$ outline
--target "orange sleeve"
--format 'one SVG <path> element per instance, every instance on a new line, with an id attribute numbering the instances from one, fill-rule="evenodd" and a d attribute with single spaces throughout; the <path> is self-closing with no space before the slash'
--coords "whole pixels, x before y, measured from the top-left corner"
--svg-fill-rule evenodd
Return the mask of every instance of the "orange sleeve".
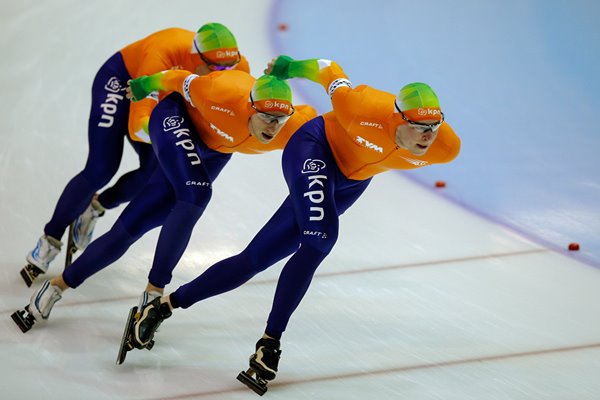
<path id="1" fill-rule="evenodd" d="M 249 73 L 250 73 L 250 68 L 249 63 L 245 56 L 242 55 L 240 61 L 235 67 L 234 69 L 236 70 L 243 71 Z"/>
<path id="2" fill-rule="evenodd" d="M 130 113 L 128 123 L 128 129 L 130 138 L 135 141 L 150 143 L 150 140 L 148 132 L 148 122 L 153 109 L 156 107 L 158 100 L 156 93 L 154 93 L 142 100 L 137 102 L 131 102 L 130 107 Z"/>

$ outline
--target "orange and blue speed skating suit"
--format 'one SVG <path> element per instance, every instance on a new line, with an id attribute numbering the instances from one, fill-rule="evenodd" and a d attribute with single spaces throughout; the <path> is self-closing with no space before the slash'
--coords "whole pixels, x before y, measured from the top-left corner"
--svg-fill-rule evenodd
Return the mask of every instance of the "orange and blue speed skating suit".
<path id="1" fill-rule="evenodd" d="M 354 89 L 348 86 L 340 86 L 332 94 L 333 111 L 310 121 L 301 127 L 287 144 L 282 157 L 283 173 L 290 192 L 278 210 L 241 253 L 215 264 L 194 280 L 182 286 L 170 295 L 172 306 L 186 308 L 199 301 L 236 288 L 275 263 L 292 254 L 280 274 L 272 308 L 265 331 L 270 337 L 281 338 L 291 316 L 306 292 L 317 268 L 333 247 L 338 237 L 339 217 L 361 196 L 374 175 L 392 169 L 412 169 L 432 164 L 450 162 L 457 156 L 461 142 L 450 126 L 444 122 L 438 132 L 437 138 L 425 155 L 415 156 L 395 144 L 395 128 L 403 122 L 394 107 L 395 95 L 366 86 L 360 86 Z M 336 62 L 326 61 L 314 66 L 316 79 L 327 90 L 336 79 L 348 79 Z"/>
<path id="2" fill-rule="evenodd" d="M 44 233 L 60 240 L 69 224 L 82 213 L 89 204 L 94 193 L 107 184 L 118 171 L 124 147 L 125 136 L 138 154 L 140 167 L 123 175 L 116 184 L 99 195 L 99 202 L 108 210 L 132 199 L 144 185 L 156 165 L 156 160 L 150 146 L 144 143 L 148 141 L 145 130 L 152 110 L 156 104 L 156 100 L 149 98 L 137 103 L 130 104 L 125 95 L 128 80 L 140 76 L 152 74 L 169 69 L 184 69 L 194 71 L 196 67 L 205 63 L 197 53 L 192 53 L 194 32 L 177 28 L 170 28 L 155 33 L 125 47 L 112 56 L 104 63 L 95 76 L 92 87 L 92 100 L 88 126 L 89 152 L 85 168 L 69 181 L 61 194 L 51 218 L 44 228 Z M 249 72 L 249 64 L 243 56 L 236 69 Z"/>
<path id="3" fill-rule="evenodd" d="M 64 282 L 74 289 L 89 277 L 121 257 L 132 244 L 147 231 L 162 225 L 149 279 L 154 286 L 163 287 L 171 281 L 172 272 L 188 244 L 193 228 L 211 198 L 212 184 L 234 153 L 258 154 L 283 148 L 293 134 L 303 124 L 317 115 L 315 109 L 306 105 L 298 105 L 295 112 L 274 139 L 267 144 L 260 143 L 248 130 L 248 120 L 255 111 L 248 100 L 255 78 L 243 71 L 231 71 L 213 72 L 204 76 L 196 77 L 187 71 L 171 70 L 160 75 L 161 87 L 168 91 L 176 91 L 159 102 L 153 111 L 149 123 L 150 139 L 159 164 L 149 181 L 129 204 L 109 231 L 92 242 L 85 251 L 63 274 Z M 192 102 L 187 103 L 181 93 Z"/>

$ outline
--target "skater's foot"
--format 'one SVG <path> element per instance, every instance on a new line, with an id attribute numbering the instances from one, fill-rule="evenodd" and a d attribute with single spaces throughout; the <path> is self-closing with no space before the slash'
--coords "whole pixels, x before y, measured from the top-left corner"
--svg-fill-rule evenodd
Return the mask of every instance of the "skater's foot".
<path id="1" fill-rule="evenodd" d="M 137 348 L 144 348 L 151 342 L 156 331 L 164 319 L 169 318 L 172 314 L 172 307 L 167 297 L 158 297 L 144 307 L 140 311 L 139 319 L 135 322 L 132 343 Z"/>
<path id="2" fill-rule="evenodd" d="M 63 243 L 49 235 L 44 234 L 39 239 L 34 249 L 26 255 L 26 260 L 28 265 L 22 269 L 20 273 L 28 287 L 32 284 L 39 275 L 46 273 L 50 264 L 60 252 Z"/>
<path id="3" fill-rule="evenodd" d="M 256 351 L 250 358 L 250 365 L 251 369 L 255 370 L 257 375 L 264 380 L 271 380 L 275 379 L 278 369 L 278 365 L 281 354 L 280 345 L 280 341 L 273 338 L 261 338 L 256 344 Z"/>
<path id="4" fill-rule="evenodd" d="M 92 200 L 90 204 L 83 213 L 75 221 L 73 231 L 73 241 L 78 250 L 84 250 L 91 241 L 96 223 L 98 219 L 105 214 L 105 209 L 99 202 L 96 195 Z"/>

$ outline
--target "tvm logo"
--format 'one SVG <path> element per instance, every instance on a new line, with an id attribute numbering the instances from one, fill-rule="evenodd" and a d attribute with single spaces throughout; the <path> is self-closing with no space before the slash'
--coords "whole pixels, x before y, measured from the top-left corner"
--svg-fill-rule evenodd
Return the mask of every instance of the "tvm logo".
<path id="1" fill-rule="evenodd" d="M 214 130 L 216 134 L 224 138 L 228 141 L 232 143 L 234 142 L 234 140 L 232 136 L 221 130 L 213 124 L 211 122 L 210 125 L 209 123 L 210 127 Z"/>
<path id="2" fill-rule="evenodd" d="M 109 79 L 104 88 L 107 93 L 106 99 L 104 101 L 100 106 L 102 113 L 98 125 L 99 127 L 108 128 L 112 127 L 114 123 L 114 115 L 117 111 L 119 102 L 123 100 L 124 96 L 118 93 L 126 90 L 117 77 L 114 76 Z"/>
<path id="3" fill-rule="evenodd" d="M 379 153 L 383 153 L 383 149 L 382 147 L 368 141 L 360 136 L 356 136 L 355 141 L 362 146 Z"/>

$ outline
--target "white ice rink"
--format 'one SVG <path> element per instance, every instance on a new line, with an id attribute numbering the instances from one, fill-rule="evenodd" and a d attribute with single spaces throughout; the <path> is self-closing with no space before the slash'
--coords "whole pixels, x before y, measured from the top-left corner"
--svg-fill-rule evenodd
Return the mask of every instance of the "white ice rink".
<path id="1" fill-rule="evenodd" d="M 468 212 L 395 172 L 377 176 L 363 197 L 342 217 L 340 237 L 334 250 L 318 270 L 309 292 L 294 315 L 283 340 L 280 371 L 265 397 L 270 399 L 551 400 L 596 400 L 600 398 L 600 301 L 600 271 L 534 243 L 511 231 Z M 34 246 L 66 182 L 83 167 L 87 154 L 86 131 L 91 83 L 98 67 L 117 49 L 152 32 L 173 25 L 195 30 L 204 22 L 221 21 L 232 29 L 256 76 L 273 54 L 266 34 L 270 1 L 172 1 L 149 1 L 1 0 L 0 137 L 0 399 L 252 399 L 258 396 L 236 380 L 264 327 L 282 262 L 236 290 L 177 312 L 161 326 L 153 351 L 130 352 L 124 365 L 114 365 L 126 315 L 144 288 L 158 232 L 148 233 L 120 260 L 90 279 L 78 289 L 66 292 L 47 322 L 24 334 L 13 323 L 9 314 L 27 304 L 32 293 L 19 276 L 27 252 Z M 167 292 L 195 277 L 211 264 L 242 249 L 274 211 L 286 194 L 277 153 L 263 156 L 236 155 L 215 183 L 213 196 Z M 121 207 L 99 220 L 97 234 L 105 232 L 120 213 Z M 128 146 L 120 173 L 136 167 L 134 153 Z M 60 254 L 47 275 L 54 276 L 61 273 L 63 258 Z"/>

